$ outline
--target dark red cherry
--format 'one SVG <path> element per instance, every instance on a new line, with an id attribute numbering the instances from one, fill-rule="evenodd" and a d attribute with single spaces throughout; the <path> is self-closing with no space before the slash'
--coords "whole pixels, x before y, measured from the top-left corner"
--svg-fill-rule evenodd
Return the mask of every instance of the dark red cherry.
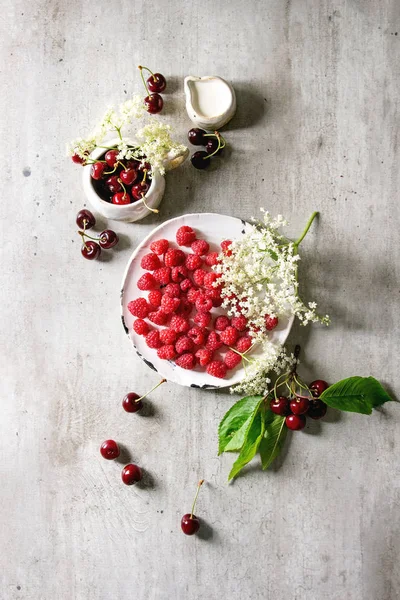
<path id="1" fill-rule="evenodd" d="M 99 162 L 95 162 L 97 163 L 92 164 L 90 174 L 91 172 L 91 177 L 95 180 L 99 180 L 102 178 L 104 171 L 106 167 L 106 163 Z"/>
<path id="2" fill-rule="evenodd" d="M 122 405 L 124 409 L 126 412 L 133 413 L 137 412 L 143 408 L 143 404 L 141 400 L 139 400 L 139 395 L 133 392 L 130 392 L 123 398 Z"/>
<path id="3" fill-rule="evenodd" d="M 116 150 L 109 150 L 105 155 L 105 160 L 108 165 L 109 166 L 113 168 L 118 161 L 117 156 L 118 158 L 119 150 L 114 149 Z"/>
<path id="4" fill-rule="evenodd" d="M 95 217 L 94 216 L 89 210 L 84 209 L 80 211 L 79 211 L 76 218 L 76 223 L 80 229 L 85 229 L 87 230 L 91 228 L 95 225 L 96 221 Z"/>
<path id="5" fill-rule="evenodd" d="M 166 80 L 164 76 L 160 73 L 154 73 L 154 74 L 150 76 L 147 80 L 147 86 L 150 91 L 159 93 L 163 92 L 166 88 Z"/>
<path id="6" fill-rule="evenodd" d="M 184 534 L 187 535 L 193 535 L 199 530 L 200 524 L 199 520 L 195 515 L 191 515 L 189 512 L 182 517 L 181 522 L 181 528 Z"/>
<path id="7" fill-rule="evenodd" d="M 291 400 L 290 405 L 290 409 L 293 414 L 297 415 L 301 415 L 306 413 L 309 407 L 310 402 L 308 398 L 295 398 Z"/>
<path id="8" fill-rule="evenodd" d="M 270 403 L 270 407 L 272 412 L 278 415 L 282 416 L 286 416 L 290 414 L 289 402 L 288 398 L 282 396 L 278 398 L 273 398 Z"/>
<path id="9" fill-rule="evenodd" d="M 138 167 L 137 166 L 138 171 L 144 173 L 142 172 L 146 171 L 148 177 L 151 171 L 151 167 L 150 163 L 146 162 L 142 162 L 144 163 L 140 163 Z"/>
<path id="10" fill-rule="evenodd" d="M 223 149 L 224 148 L 221 148 L 216 152 L 218 148 L 219 144 L 217 137 L 207 137 L 204 139 L 208 140 L 206 144 L 205 149 L 208 154 L 213 154 L 215 151 L 216 155 L 220 155 L 222 153 Z"/>
<path id="11" fill-rule="evenodd" d="M 113 440 L 107 440 L 102 443 L 102 444 L 100 448 L 101 455 L 106 459 L 108 460 L 112 460 L 118 457 L 120 453 L 119 447 L 117 443 Z"/>
<path id="12" fill-rule="evenodd" d="M 131 203 L 131 199 L 129 195 L 126 193 L 121 192 L 114 194 L 112 198 L 112 203 L 118 205 L 126 205 Z"/>
<path id="13" fill-rule="evenodd" d="M 85 161 L 85 159 L 76 154 L 75 154 L 71 156 L 73 162 L 77 164 L 83 164 Z"/>
<path id="14" fill-rule="evenodd" d="M 136 200 L 140 200 L 146 194 L 150 187 L 148 183 L 142 181 L 142 182 L 139 183 L 134 185 L 131 190 L 132 197 Z"/>
<path id="15" fill-rule="evenodd" d="M 144 102 L 146 110 L 151 114 L 155 114 L 160 112 L 162 110 L 163 106 L 163 100 L 161 96 L 157 93 L 153 93 L 144 98 Z"/>
<path id="16" fill-rule="evenodd" d="M 208 168 L 210 163 L 210 158 L 207 152 L 203 151 L 197 151 L 192 155 L 191 160 L 192 165 L 197 169 L 201 169 L 200 170 Z"/>
<path id="17" fill-rule="evenodd" d="M 306 424 L 306 416 L 302 415 L 291 414 L 286 417 L 285 422 L 287 427 L 292 430 L 300 430 L 304 428 Z"/>
<path id="18" fill-rule="evenodd" d="M 124 185 L 132 185 L 135 181 L 136 180 L 138 175 L 137 170 L 130 168 L 124 170 L 124 168 L 121 172 L 119 176 L 121 180 Z"/>
<path id="19" fill-rule="evenodd" d="M 324 417 L 327 411 L 327 406 L 323 401 L 319 400 L 311 400 L 307 414 L 307 416 L 311 417 L 311 418 L 316 420 Z"/>
<path id="20" fill-rule="evenodd" d="M 206 145 L 206 140 L 209 138 L 204 138 L 204 136 L 207 132 L 205 130 L 198 128 L 192 128 L 188 133 L 188 139 L 191 144 L 197 146 Z"/>
<path id="21" fill-rule="evenodd" d="M 109 249 L 113 247 L 118 243 L 119 239 L 116 233 L 112 230 L 107 229 L 100 233 L 99 238 L 99 242 L 100 246 L 104 249 Z"/>
<path id="22" fill-rule="evenodd" d="M 121 473 L 121 477 L 123 482 L 127 485 L 132 485 L 136 483 L 142 479 L 142 473 L 141 468 L 134 464 L 127 464 L 123 469 Z"/>
<path id="23" fill-rule="evenodd" d="M 118 192 L 123 188 L 118 180 L 118 176 L 116 175 L 112 175 L 114 176 L 109 177 L 106 182 L 107 186 L 111 193 L 115 194 L 116 193 Z"/>
<path id="24" fill-rule="evenodd" d="M 317 398 L 320 397 L 323 392 L 329 387 L 329 385 L 326 381 L 322 380 L 314 380 L 309 386 L 313 396 Z"/>
<path id="25" fill-rule="evenodd" d="M 83 246 L 81 248 L 81 252 L 83 256 L 83 257 L 89 260 L 93 260 L 99 257 L 101 252 L 101 249 L 99 245 L 94 241 L 89 240 L 84 242 Z"/>

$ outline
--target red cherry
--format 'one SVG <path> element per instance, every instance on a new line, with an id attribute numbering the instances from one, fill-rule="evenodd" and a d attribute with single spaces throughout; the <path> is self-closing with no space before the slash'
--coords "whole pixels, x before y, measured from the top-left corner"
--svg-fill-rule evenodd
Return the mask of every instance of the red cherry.
<path id="1" fill-rule="evenodd" d="M 110 439 L 103 442 L 100 448 L 101 455 L 106 459 L 108 460 L 112 460 L 118 457 L 120 453 L 119 447 L 117 443 L 113 440 Z"/>
<path id="2" fill-rule="evenodd" d="M 85 159 L 80 157 L 79 155 L 75 154 L 71 156 L 73 162 L 77 164 L 83 164 L 85 161 Z"/>
<path id="3" fill-rule="evenodd" d="M 133 184 L 137 177 L 137 172 L 135 169 L 129 168 L 130 169 L 123 170 L 121 171 L 120 176 L 121 181 L 126 185 L 130 185 Z"/>
<path id="4" fill-rule="evenodd" d="M 94 216 L 89 210 L 84 209 L 80 211 L 79 211 L 76 218 L 76 224 L 77 224 L 79 228 L 88 230 L 94 226 L 96 222 L 96 220 Z"/>
<path id="5" fill-rule="evenodd" d="M 107 229 L 100 233 L 99 239 L 99 243 L 102 249 L 109 249 L 113 247 L 118 243 L 119 239 L 116 233 L 112 230 Z"/>
<path id="6" fill-rule="evenodd" d="M 275 329 L 279 322 L 278 317 L 273 317 L 269 315 L 266 315 L 265 318 L 265 326 L 267 330 L 267 331 L 271 331 L 274 329 Z"/>
<path id="7" fill-rule="evenodd" d="M 133 392 L 130 392 L 123 398 L 122 405 L 124 409 L 126 412 L 133 413 L 137 412 L 143 408 L 143 404 L 141 400 L 139 400 L 139 395 Z"/>
<path id="8" fill-rule="evenodd" d="M 150 187 L 147 183 L 143 181 L 133 186 L 131 190 L 132 197 L 136 200 L 140 200 L 146 194 Z"/>
<path id="9" fill-rule="evenodd" d="M 289 402 L 288 398 L 282 396 L 278 398 L 273 398 L 270 403 L 270 407 L 272 412 L 278 415 L 282 416 L 286 416 L 290 413 Z"/>
<path id="10" fill-rule="evenodd" d="M 116 193 L 118 192 L 123 188 L 118 180 L 118 176 L 114 175 L 110 177 L 109 177 L 106 182 L 107 186 L 111 193 L 115 194 Z"/>
<path id="11" fill-rule="evenodd" d="M 105 160 L 108 165 L 113 168 L 118 161 L 117 156 L 118 158 L 119 150 L 109 150 L 105 155 Z"/>
<path id="12" fill-rule="evenodd" d="M 327 411 L 327 406 L 323 401 L 319 400 L 311 400 L 307 415 L 308 416 L 316 420 L 321 418 L 324 417 Z"/>
<path id="13" fill-rule="evenodd" d="M 290 409 L 293 414 L 297 415 L 301 415 L 306 413 L 309 407 L 310 402 L 308 398 L 294 398 L 290 403 Z"/>
<path id="14" fill-rule="evenodd" d="M 97 162 L 93 164 L 92 163 L 90 174 L 91 172 L 91 177 L 95 180 L 100 180 L 106 167 L 106 163 Z"/>
<path id="15" fill-rule="evenodd" d="M 159 93 L 163 92 L 166 88 L 166 80 L 164 76 L 162 74 L 158 73 L 153 73 L 147 80 L 147 86 L 150 91 Z"/>
<path id="16" fill-rule="evenodd" d="M 89 260 L 93 260 L 98 258 L 100 256 L 101 250 L 100 246 L 94 241 L 88 240 L 90 241 L 85 241 L 81 249 L 81 253 L 83 257 Z"/>
<path id="17" fill-rule="evenodd" d="M 195 515 L 191 515 L 189 512 L 182 517 L 181 522 L 181 528 L 184 534 L 187 535 L 193 535 L 199 530 L 200 524 L 199 520 Z"/>
<path id="18" fill-rule="evenodd" d="M 145 170 L 148 176 L 151 172 L 151 167 L 150 163 L 146 162 L 142 162 L 144 163 L 139 163 L 139 165 L 137 168 L 138 171 L 143 173 Z"/>
<path id="19" fill-rule="evenodd" d="M 131 201 L 130 196 L 126 193 L 121 192 L 114 194 L 112 197 L 112 203 L 118 205 L 126 205 L 131 203 Z"/>
<path id="20" fill-rule="evenodd" d="M 322 380 L 314 380 L 309 386 L 310 389 L 313 396 L 317 398 L 320 397 L 323 392 L 329 387 L 329 385 L 326 381 Z"/>
<path id="21" fill-rule="evenodd" d="M 141 468 L 134 464 L 127 464 L 123 469 L 121 475 L 122 481 L 127 485 L 132 485 L 136 483 L 142 479 L 142 473 Z"/>
<path id="22" fill-rule="evenodd" d="M 306 416 L 302 415 L 291 414 L 286 417 L 285 422 L 286 425 L 289 429 L 294 430 L 300 430 L 304 428 L 306 424 Z"/>
<path id="23" fill-rule="evenodd" d="M 162 110 L 163 106 L 163 100 L 161 96 L 157 93 L 153 93 L 149 95 L 144 99 L 145 109 L 151 114 L 155 114 L 160 112 Z"/>

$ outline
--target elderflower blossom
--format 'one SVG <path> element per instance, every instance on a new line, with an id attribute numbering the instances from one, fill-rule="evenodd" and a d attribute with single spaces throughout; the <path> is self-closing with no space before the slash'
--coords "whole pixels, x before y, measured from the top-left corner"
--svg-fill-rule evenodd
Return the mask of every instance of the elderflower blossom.
<path id="1" fill-rule="evenodd" d="M 152 165 L 152 168 L 158 170 L 161 174 L 165 174 L 165 164 L 167 159 L 172 159 L 185 152 L 186 147 L 173 141 L 170 134 L 171 128 L 170 126 L 153 119 L 151 123 L 147 124 L 142 129 L 137 132 L 136 136 L 140 142 L 140 150 L 146 156 L 146 160 Z"/>

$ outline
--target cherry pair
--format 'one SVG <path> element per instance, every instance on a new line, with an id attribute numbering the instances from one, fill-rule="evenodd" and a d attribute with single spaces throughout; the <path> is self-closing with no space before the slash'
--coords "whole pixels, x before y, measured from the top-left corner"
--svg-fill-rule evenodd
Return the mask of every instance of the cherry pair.
<path id="1" fill-rule="evenodd" d="M 81 236 L 83 244 L 81 250 L 82 256 L 89 260 L 93 260 L 99 257 L 101 253 L 101 249 L 109 249 L 113 247 L 118 243 L 119 239 L 117 235 L 113 230 L 107 229 L 101 232 L 98 237 L 95 238 L 87 235 L 86 231 L 94 227 L 96 220 L 93 214 L 88 210 L 84 209 L 79 211 L 76 218 L 76 224 L 82 229 L 77 233 Z"/>
<path id="2" fill-rule="evenodd" d="M 197 169 L 202 170 L 209 167 L 212 156 L 222 153 L 223 149 L 226 145 L 225 141 L 218 131 L 211 133 L 199 128 L 192 128 L 188 133 L 188 139 L 191 144 L 197 146 L 205 146 L 205 151 L 196 151 L 191 157 L 191 164 Z"/>
<path id="3" fill-rule="evenodd" d="M 163 97 L 159 94 L 166 89 L 166 78 L 160 73 L 153 73 L 149 68 L 138 65 L 140 71 L 143 83 L 146 89 L 147 95 L 144 99 L 145 109 L 151 114 L 156 114 L 162 111 L 163 105 Z M 143 73 L 143 69 L 149 72 L 150 75 L 145 82 Z"/>
<path id="4" fill-rule="evenodd" d="M 123 467 L 121 474 L 122 481 L 127 485 L 132 485 L 136 483 L 142 479 L 142 470 L 135 464 L 131 463 Z M 117 443 L 114 440 L 110 439 L 103 442 L 100 448 L 100 452 L 103 457 L 108 460 L 114 460 L 119 457 L 120 453 L 120 449 Z"/>

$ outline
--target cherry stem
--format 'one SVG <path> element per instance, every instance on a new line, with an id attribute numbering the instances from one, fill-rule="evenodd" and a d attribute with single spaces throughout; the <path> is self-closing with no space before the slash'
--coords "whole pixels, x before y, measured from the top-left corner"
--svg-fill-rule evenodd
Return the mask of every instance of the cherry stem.
<path id="1" fill-rule="evenodd" d="M 147 85 L 144 78 L 143 72 L 143 68 L 150 70 L 145 67 L 143 67 L 139 65 L 138 67 L 140 71 L 141 77 L 145 88 L 148 95 L 150 95 Z"/>
<path id="2" fill-rule="evenodd" d="M 304 230 L 301 235 L 294 243 L 295 250 L 296 249 L 297 249 L 300 244 L 307 234 L 310 228 L 312 223 L 317 216 L 319 215 L 319 211 L 314 211 L 308 221 Z"/>
<path id="3" fill-rule="evenodd" d="M 159 382 L 153 388 L 141 397 L 135 400 L 135 402 L 138 402 L 142 400 L 146 397 L 164 383 L 168 381 L 164 378 Z"/>
<path id="4" fill-rule="evenodd" d="M 142 193 L 142 200 L 147 209 L 152 212 L 156 214 L 160 213 L 158 209 L 154 209 L 149 206 L 148 205 L 145 199 L 145 195 L 146 194 Z"/>
<path id="5" fill-rule="evenodd" d="M 218 141 L 218 146 L 216 150 L 214 152 L 203 158 L 203 160 L 205 160 L 209 159 L 213 156 L 218 153 L 218 152 L 221 148 L 225 147 L 225 140 L 223 147 L 220 140 L 223 139 L 220 135 L 218 131 L 215 132 L 214 132 L 213 136 L 217 137 Z M 210 134 L 206 134 L 206 135 L 210 135 Z"/>
<path id="6" fill-rule="evenodd" d="M 142 66 L 137 67 L 141 70 L 144 69 L 148 71 L 153 77 L 154 81 L 155 79 L 155 77 L 153 72 L 147 67 L 143 66 Z"/>
<path id="7" fill-rule="evenodd" d="M 80 231 L 79 229 L 78 234 L 81 235 L 83 241 L 85 244 L 85 242 L 83 238 L 85 237 L 95 241 L 99 241 L 100 239 L 100 237 L 96 238 L 92 237 L 87 234 L 85 230 L 84 231 Z"/>
<path id="8" fill-rule="evenodd" d="M 204 482 L 204 479 L 201 479 L 198 484 L 197 490 L 196 493 L 192 507 L 190 517 L 191 520 L 193 517 L 194 511 L 198 496 L 200 489 Z"/>
<path id="9" fill-rule="evenodd" d="M 122 187 L 124 191 L 124 194 L 127 194 L 126 189 L 121 179 L 119 177 L 118 180 L 118 184 L 119 182 Z"/>

